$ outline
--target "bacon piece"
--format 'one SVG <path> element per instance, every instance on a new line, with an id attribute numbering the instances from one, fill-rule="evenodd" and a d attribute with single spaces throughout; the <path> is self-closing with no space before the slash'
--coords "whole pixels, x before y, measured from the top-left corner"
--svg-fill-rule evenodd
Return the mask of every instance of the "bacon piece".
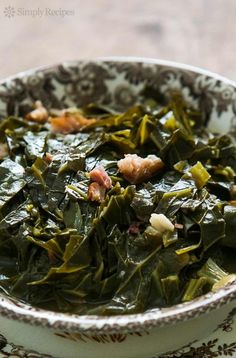
<path id="1" fill-rule="evenodd" d="M 137 184 L 147 180 L 156 174 L 163 168 L 164 164 L 160 158 L 154 155 L 149 155 L 145 158 L 141 158 L 136 154 L 126 154 L 124 159 L 119 160 L 117 164 L 120 172 L 123 174 L 124 178 L 132 184 Z"/>
<path id="2" fill-rule="evenodd" d="M 64 133 L 64 134 L 80 132 L 81 128 L 86 127 L 96 122 L 96 119 L 90 119 L 86 118 L 82 115 L 79 113 L 71 113 L 64 111 L 63 115 L 59 117 L 51 117 L 50 121 L 51 125 L 51 128 L 52 132 L 57 133 Z"/>
<path id="3" fill-rule="evenodd" d="M 140 223 L 139 222 L 135 222 L 131 224 L 130 225 L 128 229 L 128 232 L 131 234 L 138 234 L 140 232 L 140 228 L 138 227 L 140 227 Z"/>
<path id="4" fill-rule="evenodd" d="M 94 182 L 90 184 L 88 190 L 88 199 L 92 201 L 95 201 L 100 202 L 104 200 L 105 196 L 105 190 L 107 190 L 96 182 Z"/>
<path id="5" fill-rule="evenodd" d="M 89 174 L 91 180 L 98 183 L 99 184 L 106 189 L 110 189 L 112 187 L 112 183 L 111 179 L 105 170 L 103 166 L 99 166 L 99 167 L 94 168 Z"/>
<path id="6" fill-rule="evenodd" d="M 50 163 L 52 162 L 53 158 L 52 154 L 47 152 L 46 152 L 43 159 L 47 162 Z"/>
<path id="7" fill-rule="evenodd" d="M 46 108 L 43 105 L 41 101 L 36 101 L 35 104 L 35 109 L 27 114 L 25 117 L 26 119 L 40 123 L 43 123 L 47 121 L 48 119 L 48 112 Z"/>

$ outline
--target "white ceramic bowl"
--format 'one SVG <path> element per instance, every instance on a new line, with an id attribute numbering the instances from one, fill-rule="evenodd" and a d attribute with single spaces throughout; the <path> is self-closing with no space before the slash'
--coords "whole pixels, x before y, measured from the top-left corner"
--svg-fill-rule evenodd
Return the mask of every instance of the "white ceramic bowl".
<path id="1" fill-rule="evenodd" d="M 204 124 L 220 131 L 236 133 L 236 83 L 211 73 L 184 65 L 155 60 L 127 58 L 115 58 L 90 61 L 74 61 L 45 68 L 27 71 L 0 82 L 0 117 L 23 114 L 29 111 L 34 101 L 39 98 L 48 108 L 78 106 L 91 102 L 103 103 L 122 110 L 147 97 L 154 96 L 164 103 L 172 91 L 178 89 L 189 103 L 201 110 L 204 115 Z M 0 346 L 4 344 L 4 336 L 10 342 L 42 353 L 36 357 L 45 357 L 49 356 L 65 358 L 151 358 L 163 353 L 180 347 L 204 336 L 217 327 L 236 304 L 236 283 L 215 293 L 210 293 L 188 303 L 180 304 L 170 308 L 157 310 L 155 312 L 133 315 L 107 317 L 60 314 L 33 308 L 1 295 L 0 300 Z"/>

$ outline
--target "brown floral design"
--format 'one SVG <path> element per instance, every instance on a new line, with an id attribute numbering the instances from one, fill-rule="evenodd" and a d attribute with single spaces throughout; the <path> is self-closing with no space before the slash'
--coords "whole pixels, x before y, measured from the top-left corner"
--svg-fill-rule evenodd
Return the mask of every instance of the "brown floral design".
<path id="1" fill-rule="evenodd" d="M 147 331 L 142 332 L 134 332 L 126 334 L 119 333 L 115 334 L 101 334 L 91 335 L 79 333 L 72 333 L 64 331 L 65 332 L 60 332 L 56 333 L 57 336 L 74 341 L 81 341 L 87 343 L 87 342 L 108 343 L 121 343 L 125 341 L 126 340 L 128 336 L 135 336 L 142 337 L 143 335 L 147 335 L 151 334 Z"/>
<path id="2" fill-rule="evenodd" d="M 224 321 L 217 327 L 217 329 L 221 329 L 225 332 L 231 332 L 233 329 L 234 318 L 236 314 L 236 308 L 234 308 L 228 315 Z"/>
<path id="3" fill-rule="evenodd" d="M 212 337 L 217 336 L 216 337 L 201 344 L 195 343 L 196 345 L 190 344 L 182 349 L 159 357 L 160 358 L 205 358 L 222 357 L 226 357 L 230 356 L 232 357 L 236 357 L 236 342 L 235 340 L 231 342 L 223 343 L 225 336 L 222 336 L 222 342 L 220 342 L 219 335 L 221 331 L 228 333 L 232 332 L 232 337 L 234 337 L 234 333 L 236 329 L 235 319 L 236 313 L 236 308 L 234 308 L 228 315 L 225 319 L 214 331 Z"/>
<path id="4" fill-rule="evenodd" d="M 47 107 L 53 107 L 80 106 L 92 102 L 111 105 L 115 108 L 123 110 L 134 103 L 152 97 L 164 104 L 173 90 L 180 90 L 189 102 L 202 110 L 207 121 L 214 111 L 219 116 L 230 109 L 235 115 L 236 111 L 236 90 L 231 84 L 227 84 L 207 75 L 167 65 L 162 65 L 153 63 L 109 61 L 104 62 L 100 61 L 86 62 L 87 61 L 65 63 L 49 68 L 26 72 L 15 77 L 0 83 L 0 116 L 25 114 L 36 99 L 40 99 Z"/>
<path id="5" fill-rule="evenodd" d="M 181 351 L 159 357 L 160 358 L 191 358 L 189 357 L 196 358 L 208 358 L 219 357 L 230 356 L 232 357 L 236 351 L 236 342 L 235 342 L 228 344 L 218 344 L 219 339 L 213 339 L 215 340 L 211 340 L 206 343 L 204 343 L 198 347 L 190 347 L 186 350 L 181 352 Z"/>
<path id="6" fill-rule="evenodd" d="M 198 343 L 198 342 L 193 343 L 186 346 L 180 350 L 157 357 L 150 357 L 153 358 L 205 358 L 222 357 L 220 358 L 229 357 L 236 358 L 236 342 L 234 338 L 236 326 L 235 316 L 236 314 L 236 308 L 234 308 L 228 315 L 224 321 L 218 326 L 210 338 L 208 338 Z M 34 351 L 27 351 L 22 347 L 8 342 L 4 336 L 0 335 L 0 358 L 4 358 L 8 357 L 13 358 L 54 358 L 51 355 L 41 354 Z M 103 335 L 97 335 L 92 337 L 85 334 L 73 334 L 65 332 L 57 333 L 58 336 L 78 342 L 85 342 L 92 341 L 96 343 L 122 343 L 128 336 L 123 334 Z M 142 336 L 138 331 L 137 333 L 133 333 L 133 335 Z M 144 333 L 148 335 L 148 332 Z"/>

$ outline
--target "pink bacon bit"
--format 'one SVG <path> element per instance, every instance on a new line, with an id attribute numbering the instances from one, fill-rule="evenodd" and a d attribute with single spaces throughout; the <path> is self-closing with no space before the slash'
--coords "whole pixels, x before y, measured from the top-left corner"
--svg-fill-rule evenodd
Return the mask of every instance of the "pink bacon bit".
<path id="1" fill-rule="evenodd" d="M 149 179 L 155 175 L 163 168 L 164 164 L 162 160 L 158 157 L 154 155 L 149 155 L 145 158 L 141 158 L 136 154 L 126 154 L 124 159 L 119 160 L 117 164 L 120 172 L 123 174 L 124 178 L 132 184 L 136 184 L 141 183 Z"/>
<path id="2" fill-rule="evenodd" d="M 140 224 L 139 222 L 135 222 L 131 224 L 130 225 L 128 229 L 128 232 L 131 234 L 138 234 L 140 231 Z"/>
<path id="3" fill-rule="evenodd" d="M 91 180 L 97 183 L 102 186 L 102 187 L 106 189 L 110 189 L 112 187 L 112 183 L 111 179 L 103 167 L 104 166 L 101 166 L 94 168 L 89 174 Z"/>
<path id="4" fill-rule="evenodd" d="M 47 152 L 46 152 L 43 159 L 47 162 L 50 163 L 52 162 L 53 158 L 52 154 Z"/>
<path id="5" fill-rule="evenodd" d="M 95 201 L 100 202 L 104 200 L 105 196 L 105 188 L 100 185 L 96 182 L 94 182 L 90 184 L 88 190 L 88 199 L 92 201 Z"/>

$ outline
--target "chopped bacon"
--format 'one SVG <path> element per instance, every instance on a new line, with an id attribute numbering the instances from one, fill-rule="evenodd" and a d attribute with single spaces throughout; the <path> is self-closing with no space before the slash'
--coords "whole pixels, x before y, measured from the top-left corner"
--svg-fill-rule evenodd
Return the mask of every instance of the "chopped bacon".
<path id="1" fill-rule="evenodd" d="M 99 167 L 94 168 L 89 174 L 91 180 L 98 183 L 99 184 L 106 189 L 110 189 L 112 187 L 112 183 L 111 179 L 105 170 L 103 166 L 99 166 Z"/>
<path id="2" fill-rule="evenodd" d="M 135 222 L 133 223 L 129 226 L 128 231 L 130 234 L 138 234 L 140 231 L 140 224 L 139 222 Z"/>
<path id="3" fill-rule="evenodd" d="M 26 119 L 40 123 L 43 123 L 47 121 L 48 119 L 48 112 L 46 108 L 43 105 L 41 101 L 36 101 L 35 104 L 35 109 L 27 114 L 25 117 Z"/>
<path id="4" fill-rule="evenodd" d="M 89 173 L 90 178 L 93 182 L 89 185 L 88 194 L 88 198 L 92 201 L 96 201 L 101 202 L 105 197 L 106 190 L 111 188 L 112 187 L 112 183 L 111 179 L 103 167 L 104 166 L 100 166 L 95 168 Z"/>
<path id="5" fill-rule="evenodd" d="M 51 125 L 51 128 L 52 132 L 57 133 L 65 133 L 63 134 L 74 133 L 79 132 L 82 128 L 90 125 L 96 122 L 96 119 L 91 119 L 85 118 L 82 114 L 78 113 L 71 113 L 64 111 L 63 115 L 59 117 L 51 117 L 50 121 Z"/>
<path id="6" fill-rule="evenodd" d="M 104 200 L 105 196 L 105 188 L 100 185 L 96 182 L 94 182 L 89 185 L 88 194 L 88 199 L 92 201 L 95 201 L 100 202 Z"/>
<path id="7" fill-rule="evenodd" d="M 8 155 L 8 148 L 7 144 L 4 143 L 0 143 L 0 160 L 4 158 Z"/>
<path id="8" fill-rule="evenodd" d="M 136 154 L 126 154 L 124 159 L 118 160 L 118 165 L 119 171 L 123 174 L 124 178 L 132 184 L 136 184 L 141 183 L 155 175 L 163 168 L 164 164 L 160 158 L 154 155 L 149 155 L 145 158 L 141 158 Z"/>
<path id="9" fill-rule="evenodd" d="M 53 159 L 53 157 L 51 153 L 46 152 L 44 156 L 44 160 L 49 163 L 51 163 Z"/>

